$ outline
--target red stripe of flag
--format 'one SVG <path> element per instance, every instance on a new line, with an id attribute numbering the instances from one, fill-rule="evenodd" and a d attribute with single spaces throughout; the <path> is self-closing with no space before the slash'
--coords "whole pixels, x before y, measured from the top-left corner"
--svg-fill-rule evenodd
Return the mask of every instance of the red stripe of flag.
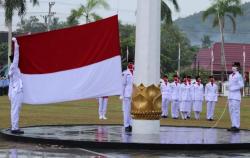
<path id="1" fill-rule="evenodd" d="M 119 33 L 118 22 L 118 15 L 105 19 L 84 25 L 68 28 L 53 31 L 25 36 L 17 37 L 18 42 L 20 47 L 20 57 L 19 66 L 22 73 L 27 74 L 42 74 L 68 70 L 85 66 L 92 64 L 120 55 Z"/>

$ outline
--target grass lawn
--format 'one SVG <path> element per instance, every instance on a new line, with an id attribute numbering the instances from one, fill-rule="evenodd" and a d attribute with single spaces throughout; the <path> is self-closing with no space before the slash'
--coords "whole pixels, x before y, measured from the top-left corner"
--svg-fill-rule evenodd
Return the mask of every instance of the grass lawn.
<path id="1" fill-rule="evenodd" d="M 98 120 L 98 105 L 96 99 L 92 99 L 77 101 L 59 103 L 55 104 L 45 105 L 24 105 L 21 112 L 20 119 L 20 126 L 46 125 L 61 124 L 122 124 L 122 108 L 121 101 L 116 97 L 110 97 L 109 99 L 107 115 L 108 119 L 106 120 Z M 205 104 L 203 106 L 203 110 L 201 120 L 194 120 L 193 118 L 190 120 L 174 120 L 170 118 L 161 120 L 161 125 L 189 126 L 195 126 L 212 127 L 216 122 L 219 118 L 223 112 L 225 108 L 227 99 L 224 97 L 220 97 L 215 109 L 215 121 L 212 122 L 206 121 L 205 116 L 206 111 Z M 10 127 L 10 119 L 9 115 L 10 111 L 10 105 L 7 96 L 0 96 L 0 128 L 6 128 Z M 241 129 L 250 129 L 250 97 L 242 99 L 241 108 Z M 227 107 L 225 113 L 220 121 L 217 125 L 219 127 L 226 128 L 231 126 L 228 111 Z"/>

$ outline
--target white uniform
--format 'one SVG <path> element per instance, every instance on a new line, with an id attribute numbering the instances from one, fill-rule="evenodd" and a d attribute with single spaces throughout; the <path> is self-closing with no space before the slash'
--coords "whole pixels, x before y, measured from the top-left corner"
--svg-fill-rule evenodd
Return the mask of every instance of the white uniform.
<path id="1" fill-rule="evenodd" d="M 218 87 L 214 82 L 213 84 L 210 82 L 206 84 L 205 91 L 205 97 L 207 104 L 207 119 L 213 119 L 214 113 L 215 105 L 218 100 Z"/>
<path id="2" fill-rule="evenodd" d="M 228 99 L 229 103 L 229 109 L 232 126 L 233 127 L 239 128 L 240 126 L 240 109 L 241 95 L 241 91 L 240 91 L 243 87 L 244 85 L 242 77 L 240 73 L 239 72 L 235 72 L 234 76 L 232 73 L 229 77 L 229 83 L 228 87 L 229 91 Z"/>
<path id="3" fill-rule="evenodd" d="M 171 99 L 172 103 L 171 108 L 172 118 L 178 118 L 179 116 L 180 104 L 179 106 L 180 100 L 180 84 L 176 82 L 173 82 L 171 83 L 172 91 Z"/>
<path id="4" fill-rule="evenodd" d="M 163 81 L 160 86 L 162 97 L 162 116 L 168 116 L 168 105 L 170 104 L 171 100 L 172 87 L 171 86 L 169 82 L 166 83 Z"/>
<path id="5" fill-rule="evenodd" d="M 193 110 L 195 115 L 195 119 L 200 119 L 200 113 L 202 110 L 202 105 L 204 98 L 204 86 L 201 84 L 195 83 L 193 86 L 193 93 L 192 97 L 193 101 Z"/>
<path id="6" fill-rule="evenodd" d="M 99 108 L 99 119 L 107 119 L 106 116 L 107 107 L 108 103 L 108 97 L 106 96 L 104 97 L 102 97 L 98 98 Z"/>
<path id="7" fill-rule="evenodd" d="M 124 127 L 127 127 L 131 125 L 132 124 L 131 113 L 131 101 L 133 86 L 133 75 L 128 69 L 124 71 L 122 75 L 123 76 L 122 79 L 123 80 L 122 83 L 123 84 L 122 87 L 123 87 L 122 90 L 123 106 L 123 114 L 124 120 L 123 118 L 124 123 Z"/>
<path id="8" fill-rule="evenodd" d="M 10 67 L 8 75 L 9 75 L 10 80 L 9 87 L 9 91 L 8 95 L 11 103 L 11 122 L 12 130 L 18 130 L 19 128 L 18 121 L 19 123 L 19 115 L 22 103 L 23 95 L 23 86 L 21 78 L 21 74 L 20 70 L 18 66 L 19 58 L 19 50 L 18 52 L 19 47 L 17 43 L 15 43 L 15 47 L 14 58 L 13 62 Z"/>
<path id="9" fill-rule="evenodd" d="M 180 94 L 180 99 L 181 97 L 180 101 L 181 99 L 180 111 L 181 111 L 183 115 L 183 119 L 187 119 L 188 115 L 189 110 L 190 112 L 191 106 L 192 97 L 191 93 L 192 95 L 191 90 L 192 90 L 191 85 L 187 84 L 189 83 L 185 84 L 183 83 L 182 85 L 181 83 Z"/>

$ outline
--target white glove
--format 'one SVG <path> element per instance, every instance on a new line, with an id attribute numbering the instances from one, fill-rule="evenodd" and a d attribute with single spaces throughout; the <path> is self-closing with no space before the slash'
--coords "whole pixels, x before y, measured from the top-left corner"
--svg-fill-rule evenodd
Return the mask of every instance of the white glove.
<path id="1" fill-rule="evenodd" d="M 119 99 L 122 100 L 123 100 L 123 96 L 120 96 Z"/>

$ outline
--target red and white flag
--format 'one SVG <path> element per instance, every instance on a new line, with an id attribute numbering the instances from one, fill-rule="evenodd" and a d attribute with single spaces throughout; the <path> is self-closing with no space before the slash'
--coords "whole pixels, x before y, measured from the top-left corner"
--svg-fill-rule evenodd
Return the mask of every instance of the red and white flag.
<path id="1" fill-rule="evenodd" d="M 74 27 L 25 36 L 17 37 L 20 55 L 19 66 L 22 74 L 24 97 L 23 103 L 34 104 L 43 104 L 90 98 L 94 98 L 104 96 L 120 95 L 122 87 L 120 46 L 119 41 L 118 16 L 114 16 L 96 22 Z"/>

